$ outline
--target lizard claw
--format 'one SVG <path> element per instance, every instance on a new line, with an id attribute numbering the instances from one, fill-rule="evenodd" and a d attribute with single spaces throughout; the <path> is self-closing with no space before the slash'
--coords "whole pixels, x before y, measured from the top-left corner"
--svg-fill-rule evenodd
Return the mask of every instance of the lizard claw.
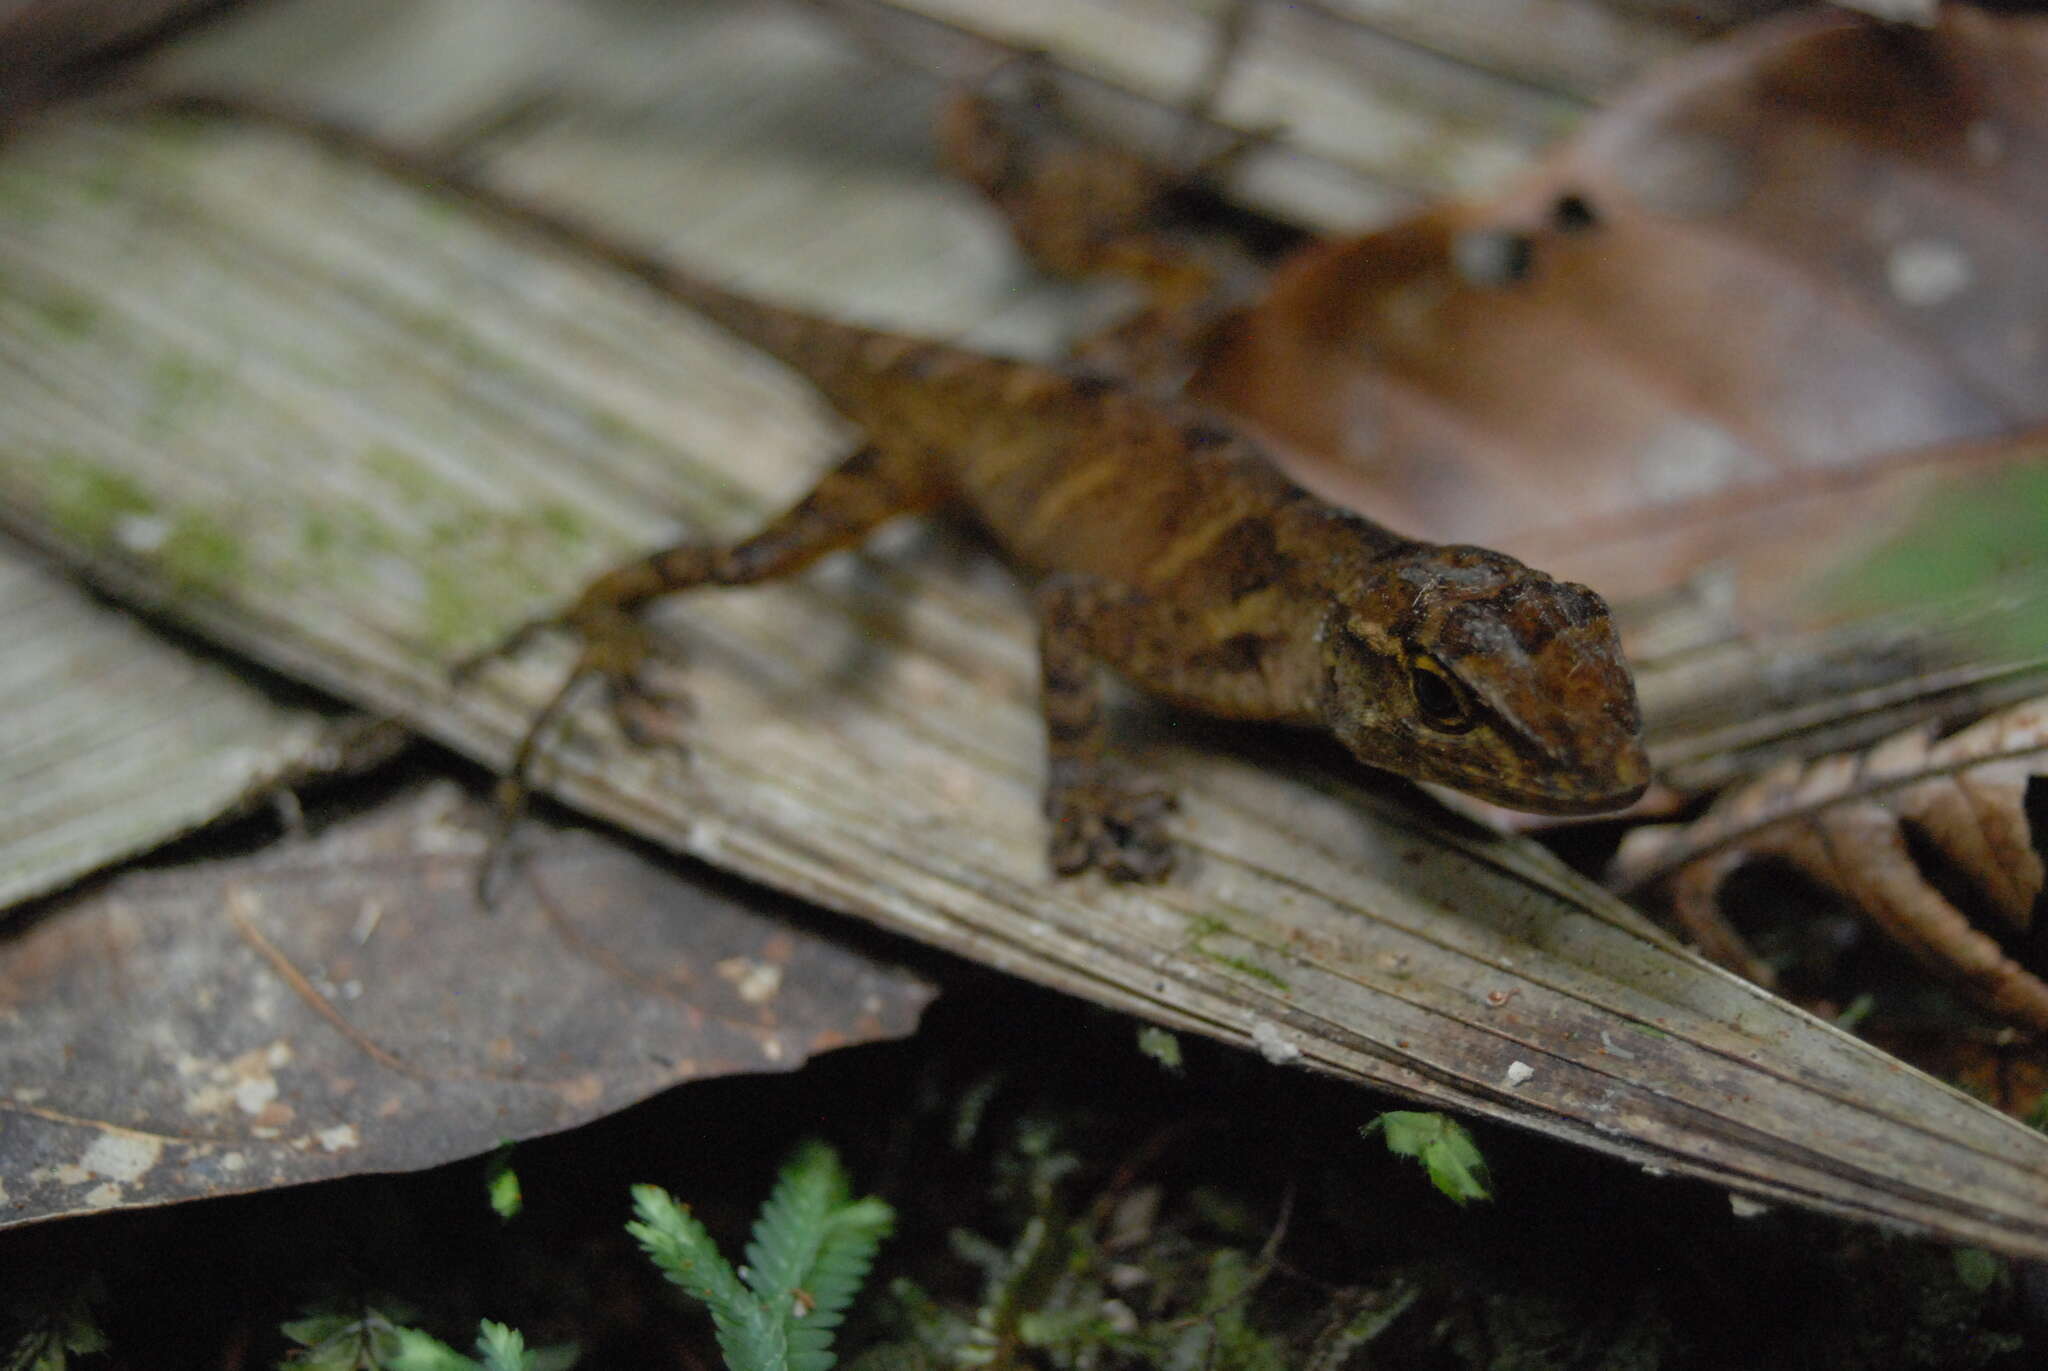
<path id="1" fill-rule="evenodd" d="M 1165 818 L 1176 806 L 1173 795 L 1153 782 L 1119 777 L 1098 771 L 1083 779 L 1049 789 L 1045 807 L 1052 829 L 1048 852 L 1054 871 L 1065 877 L 1094 867 L 1119 882 L 1155 883 L 1164 879 L 1174 867 L 1174 850 L 1165 830 Z"/>

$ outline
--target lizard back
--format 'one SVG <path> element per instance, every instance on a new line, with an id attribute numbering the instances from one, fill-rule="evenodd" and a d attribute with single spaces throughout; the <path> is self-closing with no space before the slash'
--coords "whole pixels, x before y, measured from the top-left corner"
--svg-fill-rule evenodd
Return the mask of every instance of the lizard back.
<path id="1" fill-rule="evenodd" d="M 1206 579 L 1226 598 L 1267 583 L 1303 557 L 1369 560 L 1413 544 L 1367 519 L 1332 509 L 1288 480 L 1252 441 L 1204 411 L 1089 371 L 993 357 L 942 344 L 763 303 L 673 270 L 661 283 L 709 318 L 802 374 L 878 445 L 914 462 L 982 525 L 1017 565 L 1035 574 L 1080 571 L 1149 592 Z"/>

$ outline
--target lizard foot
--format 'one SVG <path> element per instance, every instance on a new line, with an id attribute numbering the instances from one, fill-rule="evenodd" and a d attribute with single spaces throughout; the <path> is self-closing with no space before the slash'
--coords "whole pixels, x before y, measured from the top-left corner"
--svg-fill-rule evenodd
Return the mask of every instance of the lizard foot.
<path id="1" fill-rule="evenodd" d="M 577 640 L 581 650 L 559 694 L 539 713 L 523 742 L 515 769 L 521 777 L 538 750 L 541 735 L 564 709 L 578 686 L 594 679 L 603 691 L 610 716 L 625 737 L 636 745 L 682 749 L 682 725 L 694 716 L 694 702 L 682 682 L 681 665 L 668 653 L 655 651 L 645 628 L 635 619 L 605 607 L 594 614 L 579 606 L 569 612 L 528 621 L 498 644 L 458 663 L 450 671 L 451 684 L 465 685 L 490 663 L 513 655 L 541 633 L 559 631 Z"/>
<path id="2" fill-rule="evenodd" d="M 696 717 L 695 699 L 683 682 L 682 662 L 668 655 L 648 653 L 629 675 L 604 677 L 613 718 L 626 738 L 637 746 L 666 749 L 687 756 L 686 725 Z"/>
<path id="3" fill-rule="evenodd" d="M 1165 817 L 1176 807 L 1173 795 L 1156 784 L 1095 770 L 1079 779 L 1049 786 L 1045 808 L 1052 827 L 1048 855 L 1055 872 L 1065 877 L 1095 867 L 1117 882 L 1157 883 L 1172 871 L 1175 853 L 1165 831 Z"/>
<path id="4" fill-rule="evenodd" d="M 454 684 L 463 685 L 488 663 L 512 652 L 542 631 L 560 629 L 580 640 L 578 659 L 556 692 L 535 715 L 520 740 L 496 790 L 498 826 L 479 869 L 476 893 L 484 909 L 494 908 L 498 875 L 507 863 L 511 837 L 532 793 L 534 772 L 552 734 L 580 688 L 594 680 L 605 693 L 610 713 L 624 735 L 637 745 L 664 746 L 684 752 L 677 724 L 690 714 L 688 697 L 673 683 L 657 681 L 658 665 L 642 625 L 624 616 L 610 615 L 590 623 L 572 614 L 538 620 L 521 627 L 506 642 L 459 664 L 451 673 Z"/>

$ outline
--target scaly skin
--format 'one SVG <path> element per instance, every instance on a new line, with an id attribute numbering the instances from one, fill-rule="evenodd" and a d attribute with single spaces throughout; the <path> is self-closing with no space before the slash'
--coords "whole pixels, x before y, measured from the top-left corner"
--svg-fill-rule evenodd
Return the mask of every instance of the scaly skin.
<path id="1" fill-rule="evenodd" d="M 1600 597 L 1484 549 L 1423 544 L 1321 501 L 1287 481 L 1249 437 L 1198 408 L 1091 372 L 1005 360 L 770 306 L 636 257 L 632 269 L 805 375 L 867 436 L 867 444 L 760 534 L 728 546 L 676 546 L 598 578 L 557 622 L 583 640 L 579 670 L 627 687 L 646 650 L 636 611 L 659 594 L 784 577 L 899 515 L 955 506 L 973 517 L 1020 570 L 1036 579 L 1049 762 L 1046 796 L 1052 866 L 1063 875 L 1095 866 L 1120 879 L 1159 880 L 1171 867 L 1163 793 L 1119 774 L 1106 757 L 1098 666 L 1167 701 L 1219 716 L 1322 727 L 1371 765 L 1540 813 L 1587 813 L 1629 804 L 1648 783 L 1632 681 Z M 542 726 L 537 722 L 514 769 L 517 782 Z"/>

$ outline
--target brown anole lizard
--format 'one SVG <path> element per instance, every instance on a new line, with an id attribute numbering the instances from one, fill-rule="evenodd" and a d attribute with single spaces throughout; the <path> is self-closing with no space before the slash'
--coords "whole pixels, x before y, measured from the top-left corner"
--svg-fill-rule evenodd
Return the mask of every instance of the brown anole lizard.
<path id="1" fill-rule="evenodd" d="M 565 612 L 523 630 L 558 625 L 582 640 L 571 682 L 593 675 L 629 692 L 648 649 L 638 612 L 654 597 L 705 586 L 751 584 L 789 576 L 899 516 L 954 506 L 971 516 L 1034 586 L 1049 761 L 1045 789 L 1052 867 L 1063 875 L 1095 867 L 1118 879 L 1158 880 L 1171 869 L 1164 792 L 1125 774 L 1107 757 L 1100 667 L 1169 702 L 1218 716 L 1321 727 L 1369 764 L 1523 809 L 1562 814 L 1612 809 L 1633 801 L 1648 781 L 1632 680 L 1601 598 L 1487 549 L 1412 541 L 1290 484 L 1251 438 L 1203 409 L 1088 370 L 1010 360 L 781 308 L 732 293 L 660 261 L 611 248 L 611 259 L 799 372 L 866 435 L 866 443 L 758 534 L 730 544 L 682 543 L 598 576 Z M 516 789 L 567 686 L 525 736 L 509 778 Z"/>

